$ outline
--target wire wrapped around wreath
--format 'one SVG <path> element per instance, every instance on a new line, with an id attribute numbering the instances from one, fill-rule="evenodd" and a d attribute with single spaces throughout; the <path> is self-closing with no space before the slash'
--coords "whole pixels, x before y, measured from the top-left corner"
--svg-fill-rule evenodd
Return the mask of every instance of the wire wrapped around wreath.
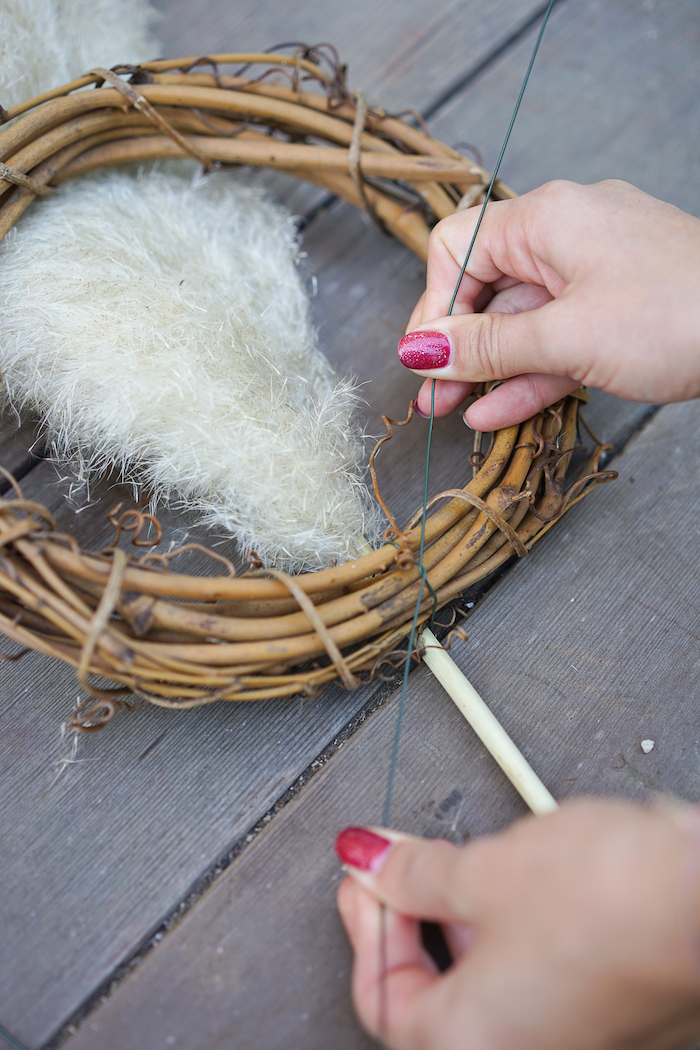
<path id="1" fill-rule="evenodd" d="M 23 498 L 20 488 L 0 502 L 0 631 L 21 645 L 72 664 L 90 697 L 73 720 L 76 728 L 91 730 L 107 722 L 130 694 L 165 707 L 186 708 L 221 700 L 249 700 L 314 693 L 336 677 L 351 689 L 374 674 L 408 634 L 422 581 L 414 556 L 421 543 L 421 512 L 400 528 L 381 499 L 371 458 L 375 492 L 391 523 L 384 546 L 362 558 L 296 578 L 265 567 L 207 577 L 178 574 L 168 565 L 177 554 L 129 556 L 115 545 L 103 552 L 84 552 L 72 537 L 57 533 L 48 510 Z M 331 48 L 298 48 L 294 54 L 232 54 L 151 62 L 138 67 L 102 69 L 3 113 L 6 126 L 0 129 L 0 239 L 35 199 L 66 179 L 109 164 L 161 157 L 193 156 L 208 168 L 222 164 L 248 164 L 278 169 L 314 183 L 369 211 L 380 225 L 425 259 L 431 223 L 477 201 L 490 180 L 487 171 L 401 118 L 390 116 L 347 91 L 344 68 Z M 573 483 L 566 475 L 577 440 L 580 391 L 527 422 L 498 432 L 486 457 L 478 456 L 473 479 L 464 489 L 451 489 L 430 499 L 425 531 L 426 588 L 420 614 L 422 621 L 515 555 L 522 556 L 572 504 L 615 472 L 598 470 L 599 443 Z M 115 689 L 101 689 L 90 683 L 91 674 L 116 682 Z M 503 199 L 515 195 L 497 180 L 493 196 Z M 222 75 L 220 65 L 243 64 L 234 75 Z M 267 80 L 271 73 L 288 75 L 289 86 Z M 248 75 L 252 67 L 263 66 L 261 76 Z"/>

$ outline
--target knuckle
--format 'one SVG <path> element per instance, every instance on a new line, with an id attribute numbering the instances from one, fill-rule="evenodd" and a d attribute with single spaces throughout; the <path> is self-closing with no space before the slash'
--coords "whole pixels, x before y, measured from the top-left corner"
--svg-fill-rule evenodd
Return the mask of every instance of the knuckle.
<path id="1" fill-rule="evenodd" d="M 500 325 L 499 315 L 495 313 L 476 315 L 476 323 L 470 326 L 469 335 L 469 341 L 466 351 L 467 360 L 465 364 L 474 379 L 486 380 L 501 377 L 498 374 L 500 362 L 498 333 Z"/>
<path id="2" fill-rule="evenodd" d="M 617 191 L 624 190 L 626 191 L 631 189 L 635 191 L 637 188 L 624 180 L 611 178 L 602 180 L 596 185 L 604 189 Z"/>
<path id="3" fill-rule="evenodd" d="M 453 225 L 456 217 L 456 214 L 441 219 L 434 226 L 430 234 L 430 240 L 439 240 L 444 239 L 445 232 Z"/>
<path id="4" fill-rule="evenodd" d="M 420 886 L 424 874 L 423 851 L 413 843 L 398 843 L 390 853 L 387 861 L 380 872 L 379 881 L 385 884 L 390 883 L 392 887 L 411 894 L 415 885 Z"/>
<path id="5" fill-rule="evenodd" d="M 579 184 L 570 180 L 562 179 L 555 179 L 544 184 L 540 189 L 541 193 L 546 196 L 551 202 L 565 204 L 569 204 L 573 203 L 579 199 L 582 191 L 586 189 Z"/>
<path id="6" fill-rule="evenodd" d="M 428 250 L 435 250 L 439 245 L 448 244 L 455 229 L 459 229 L 460 221 L 460 215 L 456 213 L 442 219 L 434 226 L 429 235 L 428 246 Z"/>
<path id="7" fill-rule="evenodd" d="M 569 179 L 553 179 L 547 185 L 548 191 L 552 194 L 564 196 L 568 196 L 581 190 L 581 185 Z"/>

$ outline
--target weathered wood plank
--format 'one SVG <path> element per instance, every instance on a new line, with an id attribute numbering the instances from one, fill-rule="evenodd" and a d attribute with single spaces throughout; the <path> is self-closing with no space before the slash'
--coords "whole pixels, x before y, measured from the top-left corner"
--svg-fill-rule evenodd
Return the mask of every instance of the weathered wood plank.
<path id="1" fill-rule="evenodd" d="M 0 413 L 0 466 L 17 478 L 22 478 L 39 462 L 43 444 L 36 419 L 28 418 L 20 422 L 12 412 L 6 410 Z M 3 476 L 0 480 L 0 492 L 5 492 L 9 487 L 9 482 Z"/>
<path id="2" fill-rule="evenodd" d="M 665 407 L 619 458 L 620 480 L 587 500 L 491 592 L 469 621 L 469 642 L 455 644 L 453 654 L 558 799 L 584 793 L 646 797 L 650 791 L 666 791 L 691 800 L 700 799 L 700 736 L 696 718 L 700 668 L 697 652 L 700 582 L 695 571 L 697 498 L 687 498 L 700 484 L 700 404 Z M 196 1050 L 220 1045 L 271 1050 L 291 1046 L 326 1050 L 329 1031 L 338 1050 L 362 1050 L 370 1045 L 352 1022 L 348 998 L 349 952 L 332 902 L 339 873 L 332 851 L 333 836 L 346 824 L 376 822 L 380 817 L 395 716 L 395 702 L 375 714 L 150 954 L 67 1043 L 71 1050 L 119 1050 L 130 1041 L 144 1050 L 170 1044 Z M 458 840 L 497 829 L 523 813 L 525 806 L 424 667 L 412 675 L 391 822 L 410 831 Z M 651 754 L 641 752 L 641 739 L 656 741 Z"/>
<path id="3" fill-rule="evenodd" d="M 504 180 L 520 193 L 556 177 L 587 183 L 609 178 L 621 178 L 692 213 L 700 214 L 700 186 L 690 173 L 697 169 L 700 134 L 700 11 L 694 0 L 681 0 L 673 5 L 599 0 L 576 4 L 564 3 L 554 9 L 533 70 L 501 171 Z M 431 131 L 438 137 L 459 135 L 479 145 L 487 167 L 494 164 L 534 41 L 534 29 L 476 80 L 464 94 L 456 95 L 431 122 Z"/>
<path id="4" fill-rule="evenodd" d="M 487 6 L 468 0 L 445 0 L 437 4 L 424 0 L 385 0 L 381 4 L 366 0 L 343 6 L 305 0 L 292 4 L 241 0 L 233 6 L 226 0 L 213 0 L 194 6 L 186 0 L 160 0 L 155 5 L 166 10 L 158 32 L 166 54 L 171 56 L 269 49 L 288 41 L 316 44 L 327 41 L 334 45 L 349 68 L 349 88 L 359 89 L 389 110 L 426 109 L 442 94 L 480 64 L 541 8 L 539 0 L 492 0 Z"/>
<path id="5" fill-rule="evenodd" d="M 68 743 L 59 741 L 57 728 L 77 695 L 72 672 L 29 656 L 18 665 L 0 668 L 0 684 L 4 703 L 1 758 L 3 769 L 2 827 L 8 846 L 0 855 L 0 868 L 5 887 L 0 971 L 7 976 L 0 991 L 0 1019 L 33 1046 L 44 1041 L 186 893 L 190 884 L 256 821 L 363 703 L 366 696 L 350 697 L 338 693 L 293 707 L 279 701 L 244 709 L 230 704 L 181 716 L 152 710 L 122 721 L 107 733 L 82 741 L 77 758 L 92 760 L 68 766 L 54 787 L 49 786 L 59 769 L 51 764 L 68 754 Z M 376 434 L 381 410 L 403 415 L 405 404 L 416 388 L 416 380 L 395 364 L 395 344 L 423 281 L 419 265 L 403 248 L 385 240 L 347 208 L 308 228 L 309 273 L 318 272 L 320 297 L 314 302 L 324 347 L 339 366 L 370 380 L 368 424 Z M 343 952 L 336 918 L 328 911 L 328 925 L 318 935 L 325 948 L 314 955 L 316 917 L 300 907 L 308 894 L 323 903 L 322 884 L 333 870 L 326 840 L 316 870 L 309 873 L 310 882 L 292 880 L 288 898 L 281 895 L 267 927 L 246 926 L 238 911 L 234 919 L 241 938 L 262 938 L 262 943 L 236 947 L 240 957 L 263 982 L 273 942 L 298 943 L 312 965 L 327 972 L 330 948 Z M 294 995 L 315 996 L 292 981 L 286 969 L 293 949 L 268 968 L 281 984 L 271 1008 L 241 976 L 239 1010 L 255 1005 L 237 1030 L 248 1044 L 230 1038 L 234 1045 L 274 1046 L 285 1032 L 285 1045 L 326 1045 L 331 1023 L 340 1025 L 349 1046 L 361 1046 L 345 1003 L 336 1015 L 310 1012 L 322 1018 L 318 1035 L 309 1039 L 293 1011 Z M 424 757 L 422 767 L 406 767 L 397 803 L 399 816 L 406 812 L 406 823 L 430 831 L 442 825 L 421 812 L 427 795 L 412 799 L 408 786 L 417 768 L 429 770 L 425 778 L 436 801 L 429 812 L 441 811 L 437 800 L 449 798 L 455 783 L 465 797 L 472 770 L 465 776 L 464 752 L 451 753 L 444 743 L 445 733 L 461 733 L 454 716 L 447 716 L 433 740 L 430 735 L 407 737 Z M 419 437 L 426 427 L 418 420 L 386 449 L 379 462 L 383 490 L 401 515 L 414 507 L 420 497 Z M 455 828 L 477 830 L 495 826 L 520 810 L 500 786 L 498 775 L 474 745 L 470 753 L 491 801 L 484 810 L 468 809 L 464 821 L 460 815 Z M 459 482 L 464 474 L 464 430 L 457 416 L 439 424 L 432 489 Z M 312 844 L 317 834 L 314 824 L 328 800 L 320 793 L 322 785 L 335 783 L 324 778 L 309 796 L 308 810 L 293 803 L 297 829 L 285 824 L 280 833 L 293 857 L 295 833 L 309 848 L 309 862 L 314 869 Z M 351 810 L 343 789 L 335 813 L 328 811 L 328 829 L 352 819 L 377 819 L 380 786 L 368 795 L 357 790 L 357 807 Z M 280 30 L 289 13 L 286 5 L 250 5 L 236 6 L 235 18 L 262 19 L 259 45 L 269 45 L 272 14 Z M 464 113 L 479 112 L 485 103 L 472 104 L 483 77 L 454 110 L 454 122 L 437 131 L 450 141 L 477 136 L 463 123 Z M 594 71 L 599 78 L 597 34 L 605 35 L 604 8 L 593 4 L 603 20 L 586 22 L 594 36 L 580 38 L 579 47 Z M 583 752 L 592 744 L 600 749 L 609 743 L 591 740 L 584 712 L 577 711 L 579 740 L 572 743 L 561 728 L 549 731 L 552 747 L 560 737 Z M 195 15 L 201 25 L 235 17 L 232 8 L 199 4 Z M 625 111 L 649 147 L 655 142 L 643 128 L 649 100 L 642 98 Z M 310 19 L 323 11 L 325 36 L 330 36 L 331 18 L 346 17 L 347 7 L 320 8 L 309 3 L 303 9 Z M 645 56 L 634 44 L 618 62 L 631 78 Z M 234 1024 L 218 996 L 212 1000 L 211 1016 L 213 1028 Z M 95 539 L 101 510 L 84 510 L 79 530 Z M 509 580 L 507 601 L 501 593 L 491 630 L 499 640 L 511 637 L 498 628 L 499 617 L 512 602 Z M 521 190 L 545 178 L 532 166 L 519 183 L 515 168 L 507 173 Z M 211 974 L 198 958 L 194 986 L 206 997 Z M 389 97 L 399 69 L 387 69 L 387 88 L 377 78 L 377 97 Z M 547 541 L 548 558 L 565 547 L 566 527 Z M 619 432 L 620 420 L 633 418 L 621 408 L 610 414 L 608 438 Z M 354 38 L 357 57 L 377 39 L 367 32 Z M 670 106 L 678 90 L 671 75 L 660 86 Z M 279 919 L 292 900 L 299 902 L 300 926 L 291 918 Z M 593 110 L 584 125 L 578 109 L 579 124 L 570 124 L 578 136 L 595 126 Z M 372 720 L 385 750 L 390 728 L 376 717 Z M 230 994 L 229 971 L 223 969 L 212 984 Z M 374 732 L 361 736 L 376 768 L 386 760 L 368 748 Z M 139 1036 L 149 1022 L 125 1010 Z M 450 8 L 437 6 L 426 18 L 434 25 Z M 497 119 L 507 122 L 510 100 L 502 97 Z M 195 14 L 176 4 L 168 12 L 194 20 Z M 647 776 L 639 761 L 635 761 L 631 744 L 625 762 Z M 255 913 L 251 888 L 240 894 L 250 912 Z M 222 44 L 220 33 L 215 46 L 237 46 L 243 30 Z M 151 958 L 166 958 L 172 934 Z M 138 1035 L 123 1032 L 122 1045 L 136 1045 Z M 319 977 L 317 1004 L 330 996 Z M 247 871 L 237 862 L 230 874 L 245 880 Z M 571 546 L 591 544 L 590 538 L 578 533 Z M 425 703 L 436 703 L 435 691 L 425 685 Z M 263 866 L 282 873 L 265 852 Z M 40 493 L 47 484 L 49 475 L 36 475 Z M 531 641 L 514 630 L 522 651 Z M 567 5 L 586 16 L 590 5 Z M 383 37 L 387 61 L 396 55 Z M 444 61 L 436 50 L 430 71 Z M 527 730 L 527 706 L 522 708 L 522 729 Z M 676 167 L 673 175 L 680 185 L 685 173 Z M 363 83 L 361 66 L 351 82 Z M 487 120 L 480 128 L 486 142 L 489 129 Z M 196 916 L 208 904 L 208 895 L 192 916 Z M 550 570 L 542 564 L 539 571 L 546 580 Z M 570 53 L 562 51 L 562 62 L 571 63 Z M 103 1016 L 115 1017 L 111 1002 Z M 553 77 L 565 74 L 550 64 Z M 347 28 L 342 31 L 350 47 L 351 35 Z M 339 971 L 348 955 L 339 954 Z M 344 974 L 335 988 L 345 988 Z M 607 783 L 619 776 L 608 771 Z M 98 1023 L 102 1011 L 88 1021 Z M 404 31 L 399 15 L 395 26 Z M 480 681 L 486 694 L 489 681 Z M 532 691 L 545 690 L 535 682 Z M 645 736 L 654 732 L 640 727 Z"/>
<path id="6" fill-rule="evenodd" d="M 76 763 L 62 764 L 72 753 L 58 732 L 78 693 L 72 670 L 30 654 L 18 664 L 0 666 L 2 786 L 0 800 L 3 847 L 0 864 L 5 891 L 0 908 L 4 936 L 0 948 L 0 1020 L 33 1046 L 43 1041 L 187 893 L 191 885 L 250 828 L 370 697 L 373 688 L 350 696 L 335 688 L 313 702 L 274 702 L 251 709 L 232 705 L 212 707 L 181 718 L 163 710 L 147 710 L 113 725 L 107 733 L 81 739 Z M 114 534 L 105 516 L 115 503 L 132 495 L 127 487 L 92 486 L 92 502 L 75 515 L 65 499 L 72 483 L 67 470 L 62 481 L 48 462 L 31 472 L 23 482 L 25 494 L 48 504 L 60 527 L 73 532 L 82 544 L 99 548 Z M 399 246 L 387 241 L 356 217 L 355 233 L 370 235 L 359 250 L 382 246 L 374 268 L 377 275 L 397 257 L 415 275 L 409 298 L 417 297 L 420 282 L 414 261 Z M 361 304 L 365 332 L 387 315 L 386 304 L 376 297 L 368 310 Z M 359 370 L 371 375 L 377 341 L 370 338 L 354 358 Z M 371 392 L 380 408 L 394 382 L 393 371 L 381 372 Z M 397 443 L 382 456 L 385 474 L 400 477 L 402 454 Z M 404 516 L 418 501 L 419 489 L 402 491 L 398 484 L 398 511 Z M 389 310 L 394 331 L 399 332 L 409 304 L 407 294 Z M 316 315 L 333 329 L 332 306 L 343 297 L 329 292 Z M 345 9 L 335 6 L 324 10 L 324 32 L 335 38 L 334 28 Z M 218 8 L 199 4 L 197 25 L 217 26 Z M 191 519 L 164 512 L 172 533 L 191 528 Z M 481 47 L 487 49 L 491 13 L 476 13 L 470 26 L 485 25 Z M 498 4 L 502 19 L 531 9 L 531 3 Z M 177 51 L 197 51 L 185 21 Z M 278 4 L 265 6 L 265 17 L 287 17 L 288 7 Z M 453 419 L 445 424 L 461 449 L 463 427 Z M 332 226 L 315 238 L 317 247 L 336 235 Z M 384 25 L 386 53 L 393 28 L 390 19 Z M 176 27 L 178 14 L 171 9 L 168 24 Z M 248 5 L 249 17 L 257 16 L 259 5 Z M 356 54 L 362 50 L 362 38 L 356 36 Z M 424 56 L 430 51 L 430 38 L 423 45 Z M 412 378 L 398 370 L 404 385 Z M 436 51 L 432 64 L 442 68 Z"/>
<path id="7" fill-rule="evenodd" d="M 72 670 L 46 662 L 32 654 L 22 660 L 22 675 L 4 675 L 0 695 L 0 809 L 3 891 L 0 909 L 2 927 L 0 1011 L 1 1021 L 31 1046 L 39 1045 L 185 895 L 197 878 L 252 826 L 332 737 L 339 732 L 368 694 L 347 696 L 335 689 L 315 701 L 274 701 L 250 707 L 236 704 L 213 706 L 182 716 L 151 707 L 96 735 L 80 739 L 75 763 L 62 766 L 61 759 L 72 759 L 71 741 L 60 736 L 60 723 L 69 713 L 78 692 Z"/>

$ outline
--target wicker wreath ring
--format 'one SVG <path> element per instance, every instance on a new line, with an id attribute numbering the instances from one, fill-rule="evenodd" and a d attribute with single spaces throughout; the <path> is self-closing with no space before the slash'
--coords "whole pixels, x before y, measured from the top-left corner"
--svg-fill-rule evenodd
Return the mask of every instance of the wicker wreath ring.
<path id="1" fill-rule="evenodd" d="M 0 630 L 26 650 L 36 650 L 72 665 L 89 696 L 72 719 L 75 729 L 92 730 L 104 725 L 120 707 L 134 707 L 134 697 L 170 708 L 187 708 L 216 701 L 312 695 L 336 677 L 349 689 L 364 683 L 392 658 L 409 631 L 423 580 L 415 558 L 422 536 L 422 510 L 400 529 L 380 498 L 371 461 L 375 491 L 390 521 L 385 545 L 361 558 L 328 569 L 292 577 L 273 569 L 248 569 L 242 575 L 194 576 L 173 572 L 152 556 L 129 556 L 117 546 L 98 552 L 83 551 L 72 537 L 58 533 L 47 509 L 24 499 L 18 485 L 0 504 Z M 411 122 L 366 105 L 361 95 L 351 95 L 334 49 L 324 45 L 287 54 L 224 54 L 97 70 L 0 115 L 0 240 L 35 199 L 66 179 L 114 163 L 192 155 L 208 169 L 223 164 L 275 168 L 311 182 L 368 211 L 379 224 L 424 259 L 432 222 L 479 202 L 491 178 L 483 168 L 429 136 L 413 113 Z M 617 475 L 597 469 L 603 446 L 598 443 L 573 480 L 568 469 L 578 438 L 578 406 L 587 395 L 582 390 L 524 423 L 495 433 L 488 454 L 472 457 L 474 478 L 466 486 L 441 493 L 429 500 L 424 541 L 425 585 L 419 624 L 516 554 L 522 557 L 561 515 L 596 484 Z M 91 674 L 117 683 L 114 689 L 99 688 L 88 681 Z M 495 199 L 516 196 L 497 180 Z M 219 66 L 241 65 L 235 75 L 221 75 Z"/>

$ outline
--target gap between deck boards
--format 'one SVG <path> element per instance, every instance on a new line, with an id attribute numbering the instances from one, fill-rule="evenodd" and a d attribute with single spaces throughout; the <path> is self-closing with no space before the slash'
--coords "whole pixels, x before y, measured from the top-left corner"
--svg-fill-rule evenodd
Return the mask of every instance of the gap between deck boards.
<path id="1" fill-rule="evenodd" d="M 420 110 L 420 115 L 427 121 L 438 115 L 441 109 L 448 104 L 458 95 L 467 89 L 481 74 L 486 72 L 493 64 L 515 46 L 543 17 L 548 5 L 545 3 L 530 15 L 508 36 L 485 56 L 459 77 Z M 297 229 L 301 232 L 305 230 L 317 215 L 329 209 L 339 198 L 333 194 L 328 194 L 301 216 L 297 222 Z M 566 0 L 555 0 L 554 6 L 566 2 Z"/>
<path id="2" fill-rule="evenodd" d="M 549 4 L 544 2 L 534 13 L 529 16 L 507 37 L 486 56 L 469 70 L 454 81 L 430 103 L 420 111 L 425 120 L 431 119 L 456 96 L 468 89 L 481 74 L 486 72 L 495 62 L 505 55 L 520 42 L 523 37 L 542 20 Z M 555 0 L 553 8 L 568 1 L 566 0 Z"/>
<path id="3" fill-rule="evenodd" d="M 133 972 L 148 954 L 158 945 L 165 935 L 174 929 L 213 884 L 244 852 L 267 827 L 358 731 L 369 718 L 396 695 L 402 673 L 399 669 L 396 675 L 374 694 L 309 764 L 256 822 L 230 845 L 211 866 L 200 874 L 182 898 L 171 910 L 73 1013 L 55 1034 L 37 1050 L 56 1050 L 75 1032 L 84 1019 L 109 998 L 124 978 Z M 649 424 L 663 405 L 649 405 L 645 412 L 631 422 L 618 435 L 605 462 L 608 467 L 623 453 L 629 442 Z M 480 586 L 477 600 L 482 597 L 518 563 L 513 559 Z M 436 630 L 436 635 L 442 640 L 448 629 Z M 416 664 L 410 671 L 415 671 L 420 665 Z"/>
<path id="4" fill-rule="evenodd" d="M 97 992 L 86 998 L 67 1024 L 44 1045 L 45 1050 L 59 1045 L 70 1032 L 70 1026 L 91 1010 L 119 984 L 122 977 L 131 971 L 160 939 L 158 935 L 175 925 L 216 879 L 255 839 L 261 830 L 298 795 L 300 791 L 356 731 L 370 715 L 387 701 L 394 691 L 394 686 L 390 683 L 361 710 L 347 724 L 306 768 L 246 834 L 239 836 L 225 853 L 193 882 L 191 889 L 161 923 L 151 929 L 151 934 L 143 939 L 140 946 L 115 968 Z M 473 72 L 462 79 L 462 84 L 468 79 L 469 84 L 488 70 L 496 60 L 520 41 L 536 18 L 536 15 L 489 54 L 488 59 L 477 64 Z M 651 407 L 616 436 L 614 453 L 619 453 L 632 437 L 646 426 L 656 409 Z M 436 113 L 461 91 L 457 86 L 429 112 Z M 311 219 L 322 216 L 322 203 L 311 209 Z"/>

